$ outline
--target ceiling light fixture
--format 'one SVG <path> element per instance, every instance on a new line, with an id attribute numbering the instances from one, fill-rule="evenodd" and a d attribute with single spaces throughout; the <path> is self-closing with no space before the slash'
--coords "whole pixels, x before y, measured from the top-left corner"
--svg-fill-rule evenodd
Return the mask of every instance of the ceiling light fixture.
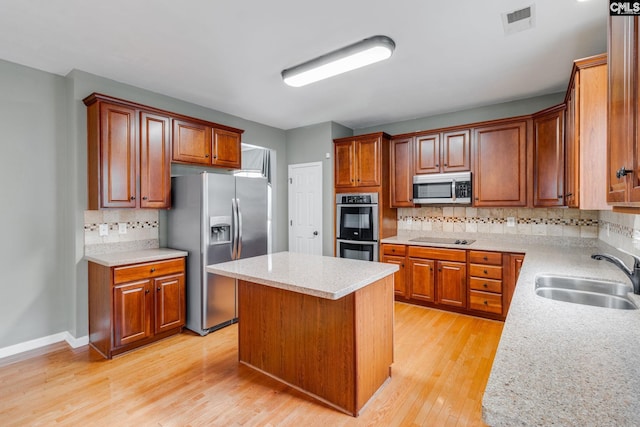
<path id="1" fill-rule="evenodd" d="M 326 54 L 293 67 L 283 70 L 281 74 L 284 82 L 290 86 L 299 87 L 346 72 L 387 59 L 391 56 L 396 45 L 390 37 L 378 35 L 369 38 Z"/>

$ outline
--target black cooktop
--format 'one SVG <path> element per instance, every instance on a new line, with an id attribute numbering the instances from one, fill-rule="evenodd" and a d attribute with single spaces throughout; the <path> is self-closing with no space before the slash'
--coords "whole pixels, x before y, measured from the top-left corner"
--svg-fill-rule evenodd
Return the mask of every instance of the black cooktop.
<path id="1" fill-rule="evenodd" d="M 465 245 L 469 245 L 476 241 L 472 239 L 441 238 L 435 237 L 417 237 L 419 238 L 410 239 L 410 241 L 414 242 L 429 243 L 446 244 Z"/>

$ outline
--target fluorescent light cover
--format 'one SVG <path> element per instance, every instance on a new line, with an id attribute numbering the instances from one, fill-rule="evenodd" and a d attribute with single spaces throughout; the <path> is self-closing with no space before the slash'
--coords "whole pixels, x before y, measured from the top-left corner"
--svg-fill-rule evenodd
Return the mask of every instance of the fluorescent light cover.
<path id="1" fill-rule="evenodd" d="M 391 56 L 395 47 L 395 43 L 389 37 L 383 36 L 374 36 L 319 57 L 299 65 L 282 71 L 282 78 L 287 85 L 295 87 L 299 87 L 377 62 L 387 59 Z"/>

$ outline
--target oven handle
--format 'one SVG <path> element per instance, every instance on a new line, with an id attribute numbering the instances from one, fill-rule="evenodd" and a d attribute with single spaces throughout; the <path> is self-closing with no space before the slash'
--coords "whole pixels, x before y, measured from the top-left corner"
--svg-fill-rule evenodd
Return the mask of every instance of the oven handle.
<path id="1" fill-rule="evenodd" d="M 336 206 L 340 208 L 341 207 L 375 207 L 379 205 L 377 204 L 336 204 Z"/>
<path id="2" fill-rule="evenodd" d="M 348 243 L 364 245 L 376 245 L 378 244 L 378 240 L 352 240 L 340 239 L 336 239 L 336 242 L 344 243 Z"/>

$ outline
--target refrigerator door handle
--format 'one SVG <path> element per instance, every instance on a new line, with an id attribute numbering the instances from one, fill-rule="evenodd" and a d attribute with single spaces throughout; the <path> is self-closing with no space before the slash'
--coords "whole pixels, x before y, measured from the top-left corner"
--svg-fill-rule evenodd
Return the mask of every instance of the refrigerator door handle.
<path id="1" fill-rule="evenodd" d="M 240 207 L 240 201 L 237 197 L 236 201 L 236 205 L 238 222 L 238 236 L 236 248 L 236 253 L 237 259 L 241 259 L 242 245 L 242 213 Z"/>
<path id="2" fill-rule="evenodd" d="M 237 235 L 238 221 L 237 214 L 236 199 L 232 197 L 231 203 L 232 211 L 231 238 L 231 259 L 234 260 L 238 258 L 236 256 L 237 252 Z"/>

